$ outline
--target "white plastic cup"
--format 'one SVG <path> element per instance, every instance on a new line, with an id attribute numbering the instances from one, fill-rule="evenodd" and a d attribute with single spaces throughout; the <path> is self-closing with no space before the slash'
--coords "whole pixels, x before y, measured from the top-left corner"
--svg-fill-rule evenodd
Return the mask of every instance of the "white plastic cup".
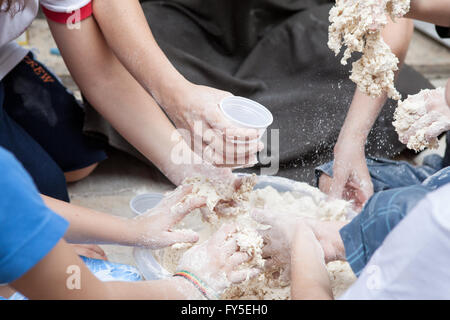
<path id="1" fill-rule="evenodd" d="M 133 212 L 137 215 L 140 215 L 145 213 L 149 210 L 155 207 L 164 197 L 164 195 L 160 193 L 145 193 L 147 194 L 142 194 L 135 197 L 130 201 L 130 207 Z"/>
<path id="2" fill-rule="evenodd" d="M 265 107 L 257 102 L 243 97 L 236 96 L 232 96 L 223 99 L 220 103 L 220 108 L 222 112 L 229 121 L 238 127 L 242 128 L 255 129 L 259 130 L 259 138 L 260 140 L 266 130 L 273 122 L 273 117 L 271 112 Z"/>

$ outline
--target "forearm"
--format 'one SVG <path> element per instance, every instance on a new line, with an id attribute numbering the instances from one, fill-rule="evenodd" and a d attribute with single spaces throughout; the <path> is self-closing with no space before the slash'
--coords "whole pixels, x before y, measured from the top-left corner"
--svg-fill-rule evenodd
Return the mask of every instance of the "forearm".
<path id="1" fill-rule="evenodd" d="M 311 230 L 302 228 L 298 229 L 292 245 L 291 262 L 291 299 L 296 300 L 333 300 L 333 295 L 331 285 L 326 267 L 322 250 Z"/>
<path id="2" fill-rule="evenodd" d="M 151 93 L 160 104 L 166 105 L 166 100 L 174 99 L 177 94 L 181 93 L 187 82 L 185 78 L 177 71 L 167 58 L 156 42 L 147 22 L 141 6 L 138 0 L 95 0 L 93 8 L 95 17 L 105 37 L 108 44 L 122 63 L 146 90 Z"/>
<path id="3" fill-rule="evenodd" d="M 450 27 L 450 0 L 412 0 L 410 10 L 406 16 L 406 17 L 420 20 L 446 27 Z"/>
<path id="4" fill-rule="evenodd" d="M 182 139 L 153 98 L 147 93 L 124 67 L 109 48 L 94 19 L 90 18 L 82 21 L 80 30 L 68 30 L 65 25 L 49 22 L 50 27 L 63 57 L 74 79 L 87 99 L 114 127 L 120 134 L 148 159 L 156 165 L 164 174 L 169 175 L 173 169 L 171 158 L 171 152 L 176 145 L 182 143 Z"/>
<path id="5" fill-rule="evenodd" d="M 77 243 L 112 244 L 129 245 L 136 245 L 137 241 L 136 228 L 133 227 L 133 221 L 130 219 L 119 217 L 78 206 L 42 195 L 43 200 L 48 207 L 69 221 L 70 225 L 65 237 L 68 242 Z"/>
<path id="6" fill-rule="evenodd" d="M 12 287 L 26 296 L 31 299 L 61 299 L 65 300 L 80 299 L 173 299 L 196 299 L 200 298 L 197 289 L 188 282 L 181 279 L 172 278 L 165 280 L 141 282 L 103 282 L 97 279 L 63 239 L 43 259 L 23 276 L 11 284 Z"/>
<path id="7" fill-rule="evenodd" d="M 353 99 L 340 135 L 339 140 L 346 138 L 351 139 L 363 147 L 370 131 L 387 99 L 386 93 L 377 98 L 372 98 L 364 94 L 360 90 L 356 89 Z M 384 40 L 390 47 L 399 60 L 399 69 L 405 59 L 413 30 L 413 25 L 411 21 L 407 19 L 399 19 L 396 23 L 390 21 L 387 26 L 383 29 L 382 34 Z"/>

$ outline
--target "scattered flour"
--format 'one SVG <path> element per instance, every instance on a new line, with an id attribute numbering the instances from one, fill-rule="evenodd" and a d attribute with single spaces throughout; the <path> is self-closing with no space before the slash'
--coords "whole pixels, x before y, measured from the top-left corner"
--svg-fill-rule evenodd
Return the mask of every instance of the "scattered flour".
<path id="1" fill-rule="evenodd" d="M 378 97 L 385 91 L 389 97 L 398 100 L 402 97 L 394 85 L 394 72 L 398 70 L 399 60 L 392 52 L 381 36 L 381 29 L 388 23 L 387 15 L 393 19 L 404 16 L 410 9 L 410 0 L 336 0 L 336 5 L 331 9 L 329 18 L 330 22 L 328 47 L 338 55 L 343 45 L 346 47 L 341 63 L 346 65 L 353 52 L 362 52 L 362 57 L 352 65 L 352 72 L 350 79 L 355 82 L 361 91 L 372 97 Z"/>
<path id="2" fill-rule="evenodd" d="M 225 187 L 218 188 L 206 179 L 196 179 L 184 182 L 194 184 L 194 193 L 208 197 L 208 208 L 212 209 L 222 201 L 238 208 L 227 215 L 217 215 L 212 210 L 205 216 L 204 212 L 197 210 L 186 217 L 177 227 L 182 228 L 190 228 L 199 233 L 200 238 L 199 243 L 205 242 L 223 223 L 234 221 L 238 226 L 237 241 L 240 251 L 248 253 L 252 258 L 245 266 L 262 268 L 264 264 L 262 253 L 263 240 L 256 230 L 268 229 L 268 226 L 260 225 L 250 217 L 251 208 L 265 208 L 269 210 L 290 212 L 302 217 L 316 218 L 322 220 L 345 220 L 349 209 L 349 204 L 342 200 L 329 200 L 321 191 L 306 184 L 298 183 L 300 187 L 294 192 L 280 193 L 271 187 L 253 190 L 256 180 L 254 176 L 245 178 L 241 188 L 236 192 Z M 239 285 L 232 286 L 224 292 L 221 299 L 290 299 L 290 285 L 289 280 L 281 280 L 282 266 L 278 268 L 261 274 L 252 279 L 248 279 Z M 327 265 L 334 295 L 338 296 L 350 286 L 356 279 L 348 264 L 343 262 L 332 262 Z M 163 267 L 170 272 L 174 273 L 181 257 L 188 247 L 184 245 L 175 245 L 169 248 L 154 252 L 154 256 Z"/>
<path id="3" fill-rule="evenodd" d="M 399 140 L 403 143 L 407 145 L 408 148 L 417 151 L 423 151 L 425 148 L 436 149 L 439 145 L 437 136 L 429 139 L 426 136 L 427 129 L 434 123 L 433 119 L 440 119 L 441 115 L 435 111 L 427 112 L 427 98 L 433 90 L 425 89 L 414 95 L 409 95 L 408 98 L 403 101 L 399 101 L 398 106 L 395 112 L 393 124 L 399 136 Z M 444 88 L 435 89 L 439 94 L 443 95 L 445 90 Z M 425 125 L 425 127 L 421 127 L 420 124 Z"/>

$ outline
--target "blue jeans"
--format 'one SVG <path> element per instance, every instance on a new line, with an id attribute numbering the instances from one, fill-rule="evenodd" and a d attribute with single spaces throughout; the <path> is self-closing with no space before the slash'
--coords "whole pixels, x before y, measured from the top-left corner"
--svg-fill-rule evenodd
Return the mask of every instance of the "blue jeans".
<path id="1" fill-rule="evenodd" d="M 406 162 L 371 158 L 367 159 L 367 163 L 374 187 L 374 194 L 365 205 L 361 213 L 357 216 L 347 225 L 340 230 L 341 237 L 345 246 L 346 258 L 357 277 L 389 233 L 417 204 L 426 194 L 450 182 L 450 168 L 443 158 L 436 155 L 431 155 L 425 158 L 423 166 L 413 166 Z M 317 178 L 323 173 L 332 176 L 333 162 L 317 167 L 316 172 Z M 448 166 L 443 167 L 444 163 Z"/>
<path id="2" fill-rule="evenodd" d="M 45 195 L 65 201 L 69 201 L 64 172 L 77 170 L 106 159 L 106 154 L 96 140 L 86 136 L 82 132 L 84 121 L 84 111 L 75 98 L 46 67 L 34 59 L 30 52 L 23 60 L 0 81 L 0 145 L 12 153 L 17 158 L 32 177 L 40 192 Z"/>

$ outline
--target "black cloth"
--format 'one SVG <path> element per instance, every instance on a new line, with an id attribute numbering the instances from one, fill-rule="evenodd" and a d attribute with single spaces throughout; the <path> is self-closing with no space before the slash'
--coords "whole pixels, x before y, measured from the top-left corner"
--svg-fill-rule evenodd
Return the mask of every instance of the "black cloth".
<path id="1" fill-rule="evenodd" d="M 436 30 L 438 34 L 441 38 L 450 38 L 450 29 L 449 27 L 445 27 L 439 26 L 436 25 Z"/>
<path id="2" fill-rule="evenodd" d="M 338 57 L 327 47 L 328 35 L 328 16 L 332 1 L 318 0 L 156 0 L 141 1 L 144 12 L 158 43 L 173 64 L 186 78 L 195 83 L 214 87 L 256 100 L 270 109 L 275 120 L 270 129 L 280 129 L 280 176 L 312 183 L 314 179 L 314 167 L 333 159 L 333 149 L 355 91 L 355 84 L 349 80 L 351 64 L 342 66 Z M 390 157 L 404 149 L 392 125 L 395 103 L 390 101 L 384 108 L 371 133 L 367 143 L 368 155 L 382 157 Z M 416 93 L 422 88 L 432 88 L 431 84 L 413 69 L 405 66 L 399 76 L 398 89 L 403 95 Z M 101 126 L 112 144 L 122 150 L 130 151 L 121 138 L 95 114 L 91 114 L 86 129 L 98 132 Z M 365 106 L 360 106 L 363 113 Z"/>

